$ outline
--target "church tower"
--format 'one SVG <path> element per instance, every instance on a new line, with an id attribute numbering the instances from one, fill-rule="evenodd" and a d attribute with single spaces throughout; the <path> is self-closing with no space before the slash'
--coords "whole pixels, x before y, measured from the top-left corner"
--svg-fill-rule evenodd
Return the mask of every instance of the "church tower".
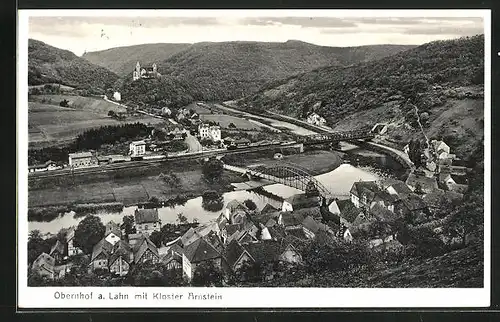
<path id="1" fill-rule="evenodd" d="M 141 77 L 140 70 L 140 63 L 138 62 L 137 61 L 135 69 L 133 73 L 133 81 L 134 81 L 140 78 Z"/>

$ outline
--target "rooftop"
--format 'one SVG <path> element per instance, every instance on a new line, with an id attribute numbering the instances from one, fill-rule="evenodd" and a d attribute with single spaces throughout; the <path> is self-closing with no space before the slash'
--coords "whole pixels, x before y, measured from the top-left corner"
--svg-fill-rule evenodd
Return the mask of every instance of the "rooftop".
<path id="1" fill-rule="evenodd" d="M 93 156 L 91 152 L 80 152 L 76 153 L 71 153 L 70 152 L 69 157 L 73 159 L 80 158 L 86 158 L 91 157 Z"/>
<path id="2" fill-rule="evenodd" d="M 191 263 L 195 263 L 207 260 L 217 258 L 222 256 L 212 245 L 202 238 L 200 238 L 195 241 L 184 248 L 184 253 L 186 257 Z"/>
<path id="3" fill-rule="evenodd" d="M 286 201 L 287 202 L 291 204 L 294 210 L 297 210 L 301 208 L 306 208 L 319 207 L 320 203 L 320 197 L 318 196 L 308 196 L 304 193 L 300 194 L 297 194 L 289 197 L 285 199 Z"/>

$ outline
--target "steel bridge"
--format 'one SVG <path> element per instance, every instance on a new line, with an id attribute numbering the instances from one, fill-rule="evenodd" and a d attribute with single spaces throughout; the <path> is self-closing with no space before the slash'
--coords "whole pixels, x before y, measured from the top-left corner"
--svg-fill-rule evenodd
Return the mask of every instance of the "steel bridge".
<path id="1" fill-rule="evenodd" d="M 294 164 L 290 164 L 285 162 L 280 162 L 272 165 L 264 165 L 250 169 L 237 167 L 225 164 L 224 167 L 228 170 L 238 172 L 246 175 L 252 179 L 261 179 L 281 184 L 301 190 L 305 192 L 308 185 L 314 185 L 321 196 L 329 200 L 332 196 L 331 192 L 320 182 L 316 179 L 306 170 L 301 168 Z"/>
<path id="2" fill-rule="evenodd" d="M 316 134 L 305 136 L 300 137 L 298 140 L 299 143 L 303 143 L 305 145 L 310 145 L 326 143 L 354 140 L 365 139 L 369 139 L 374 138 L 374 134 L 368 129 L 361 130 L 344 131 Z"/>

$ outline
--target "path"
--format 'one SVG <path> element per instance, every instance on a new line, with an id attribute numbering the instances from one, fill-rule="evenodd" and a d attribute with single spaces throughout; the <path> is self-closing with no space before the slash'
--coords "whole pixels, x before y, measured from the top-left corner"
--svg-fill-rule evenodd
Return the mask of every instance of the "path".
<path id="1" fill-rule="evenodd" d="M 413 162 L 412 162 L 407 154 L 402 151 L 393 148 L 379 143 L 371 142 L 367 142 L 365 143 L 369 146 L 375 146 L 384 150 L 388 152 L 396 155 L 404 161 L 409 168 L 413 168 L 414 166 Z"/>

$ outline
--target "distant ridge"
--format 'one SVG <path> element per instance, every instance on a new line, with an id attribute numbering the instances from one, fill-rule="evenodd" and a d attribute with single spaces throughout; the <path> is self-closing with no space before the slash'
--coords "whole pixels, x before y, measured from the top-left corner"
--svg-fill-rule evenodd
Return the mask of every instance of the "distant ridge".
<path id="1" fill-rule="evenodd" d="M 118 75 L 103 67 L 94 64 L 76 55 L 70 51 L 57 48 L 49 45 L 37 40 L 29 39 L 28 44 L 28 81 L 29 85 L 38 85 L 48 83 L 57 83 L 79 88 L 88 88 L 99 89 L 103 91 L 114 84 L 118 78 Z"/>

